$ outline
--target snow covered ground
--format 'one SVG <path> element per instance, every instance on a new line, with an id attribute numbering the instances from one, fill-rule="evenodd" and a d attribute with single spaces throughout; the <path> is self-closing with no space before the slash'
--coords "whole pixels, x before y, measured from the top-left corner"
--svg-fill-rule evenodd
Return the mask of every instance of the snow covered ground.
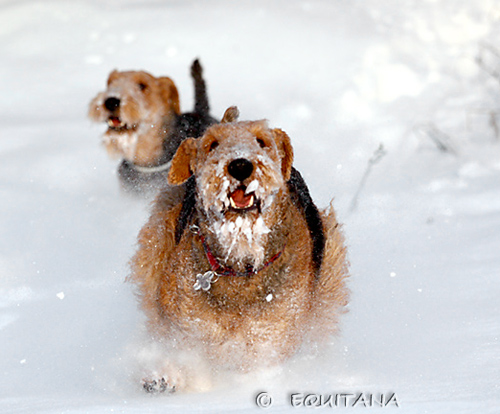
<path id="1" fill-rule="evenodd" d="M 0 393 L 0 413 L 164 413 L 168 412 L 237 413 L 256 411 L 255 395 L 267 390 L 274 400 L 267 412 L 310 411 L 291 407 L 290 394 L 396 394 L 400 407 L 365 408 L 370 411 L 417 413 L 500 413 L 500 117 L 500 4 L 494 0 L 371 0 L 346 2 L 339 0 L 270 1 L 90 0 L 0 0 Z M 156 75 L 169 75 L 178 83 L 183 110 L 191 110 L 193 93 L 188 68 L 195 56 L 203 63 L 214 115 L 221 116 L 227 106 L 238 104 L 243 119 L 266 118 L 289 133 L 296 151 L 295 165 L 304 175 L 319 206 L 325 206 L 333 196 L 347 236 L 352 267 L 350 312 L 342 319 L 342 334 L 313 361 L 299 356 L 274 376 L 240 378 L 238 383 L 202 394 L 149 397 L 132 383 L 127 349 L 134 341 L 142 319 L 129 285 L 124 283 L 137 232 L 147 218 L 148 203 L 121 195 L 118 188 L 114 165 L 99 144 L 103 128 L 86 120 L 87 103 L 101 89 L 111 69 L 145 69 Z M 386 154 L 369 165 L 381 143 Z"/>

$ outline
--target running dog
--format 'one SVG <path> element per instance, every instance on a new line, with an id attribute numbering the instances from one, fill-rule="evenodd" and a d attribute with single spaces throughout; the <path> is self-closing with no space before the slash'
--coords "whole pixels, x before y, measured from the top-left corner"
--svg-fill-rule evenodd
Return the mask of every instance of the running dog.
<path id="1" fill-rule="evenodd" d="M 144 387 L 149 393 L 203 388 L 216 373 L 228 369 L 240 373 L 281 363 L 294 354 L 305 340 L 319 340 L 336 330 L 338 318 L 347 304 L 348 292 L 345 285 L 348 269 L 343 236 L 332 207 L 321 212 L 317 209 L 299 172 L 293 168 L 293 151 L 289 137 L 282 130 L 269 128 L 266 121 L 237 121 L 237 109 L 233 107 L 227 110 L 220 124 L 212 125 L 201 138 L 183 140 L 173 159 L 168 178 L 171 185 L 160 192 L 154 204 L 151 217 L 139 234 L 139 248 L 131 263 L 130 281 L 136 284 L 143 309 L 148 317 L 148 327 L 154 351 L 141 353 L 144 364 Z"/>
<path id="2" fill-rule="evenodd" d="M 113 71 L 109 76 L 106 90 L 98 94 L 89 104 L 89 116 L 94 122 L 107 122 L 108 128 L 103 137 L 103 142 L 110 156 L 122 158 L 118 171 L 121 184 L 124 189 L 134 193 L 146 193 L 165 183 L 171 160 L 182 140 L 188 137 L 200 137 L 207 127 L 217 121 L 209 115 L 209 106 L 205 83 L 202 74 L 202 67 L 198 60 L 194 60 L 191 70 L 195 91 L 195 106 L 193 112 L 180 114 L 179 94 L 173 81 L 167 77 L 155 77 L 145 71 Z"/>

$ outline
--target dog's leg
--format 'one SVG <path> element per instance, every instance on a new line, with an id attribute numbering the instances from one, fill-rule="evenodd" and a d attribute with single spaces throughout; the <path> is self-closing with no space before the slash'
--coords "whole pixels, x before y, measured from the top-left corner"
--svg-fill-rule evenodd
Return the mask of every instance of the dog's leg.
<path id="1" fill-rule="evenodd" d="M 164 393 L 169 394 L 176 392 L 176 391 L 186 389 L 186 369 L 176 365 L 163 357 L 162 359 L 157 361 L 154 368 L 150 366 L 149 371 L 142 379 L 142 385 L 144 390 L 149 393 L 154 394 Z"/>
<path id="2" fill-rule="evenodd" d="M 200 352 L 192 349 L 178 349 L 179 342 L 175 346 L 156 343 L 150 343 L 142 348 L 137 357 L 142 374 L 140 379 L 143 389 L 147 392 L 153 394 L 170 394 L 179 391 L 205 391 L 211 388 L 211 371 L 207 362 L 200 356 Z"/>
<path id="3" fill-rule="evenodd" d="M 148 393 L 154 394 L 167 392 L 168 393 L 174 393 L 176 390 L 176 386 L 171 384 L 163 377 L 157 380 L 153 380 L 143 379 L 143 386 L 144 390 Z"/>

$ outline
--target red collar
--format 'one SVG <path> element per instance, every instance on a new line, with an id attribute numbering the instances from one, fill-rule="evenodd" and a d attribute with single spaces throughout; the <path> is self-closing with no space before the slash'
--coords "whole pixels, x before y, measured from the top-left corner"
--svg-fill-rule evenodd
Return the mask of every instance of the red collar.
<path id="1" fill-rule="evenodd" d="M 202 235 L 198 226 L 192 226 L 191 229 L 195 234 L 199 235 L 200 238 L 203 245 L 206 256 L 211 268 L 211 271 L 218 276 L 227 276 L 246 277 L 254 275 L 260 272 L 269 266 L 277 260 L 282 254 L 286 246 L 284 246 L 283 249 L 270 258 L 261 268 L 257 269 L 250 267 L 246 271 L 242 272 L 238 272 L 231 268 L 227 267 L 221 265 L 213 254 L 206 241 L 205 237 Z"/>

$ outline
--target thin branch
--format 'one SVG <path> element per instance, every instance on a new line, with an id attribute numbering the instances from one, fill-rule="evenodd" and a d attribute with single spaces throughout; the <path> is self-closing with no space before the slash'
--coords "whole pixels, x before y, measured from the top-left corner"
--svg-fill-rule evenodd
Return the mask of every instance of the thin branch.
<path id="1" fill-rule="evenodd" d="M 383 145 L 384 144 L 380 144 L 376 151 L 372 154 L 371 158 L 367 161 L 367 166 L 358 186 L 358 188 L 351 202 L 350 206 L 349 211 L 352 212 L 356 210 L 359 198 L 362 191 L 371 172 L 373 166 L 379 162 L 387 153 Z"/>
<path id="2" fill-rule="evenodd" d="M 500 51 L 493 46 L 487 43 L 484 43 L 479 46 L 480 48 L 479 52 L 475 59 L 478 66 L 498 82 L 500 83 Z M 498 61 L 496 68 L 486 63 L 486 55 L 488 54 Z"/>
<path id="3" fill-rule="evenodd" d="M 452 144 L 450 136 L 439 129 L 433 124 L 423 125 L 416 128 L 416 131 L 419 132 L 432 141 L 441 152 L 448 153 L 452 154 L 456 156 L 458 155 L 457 151 Z"/>

